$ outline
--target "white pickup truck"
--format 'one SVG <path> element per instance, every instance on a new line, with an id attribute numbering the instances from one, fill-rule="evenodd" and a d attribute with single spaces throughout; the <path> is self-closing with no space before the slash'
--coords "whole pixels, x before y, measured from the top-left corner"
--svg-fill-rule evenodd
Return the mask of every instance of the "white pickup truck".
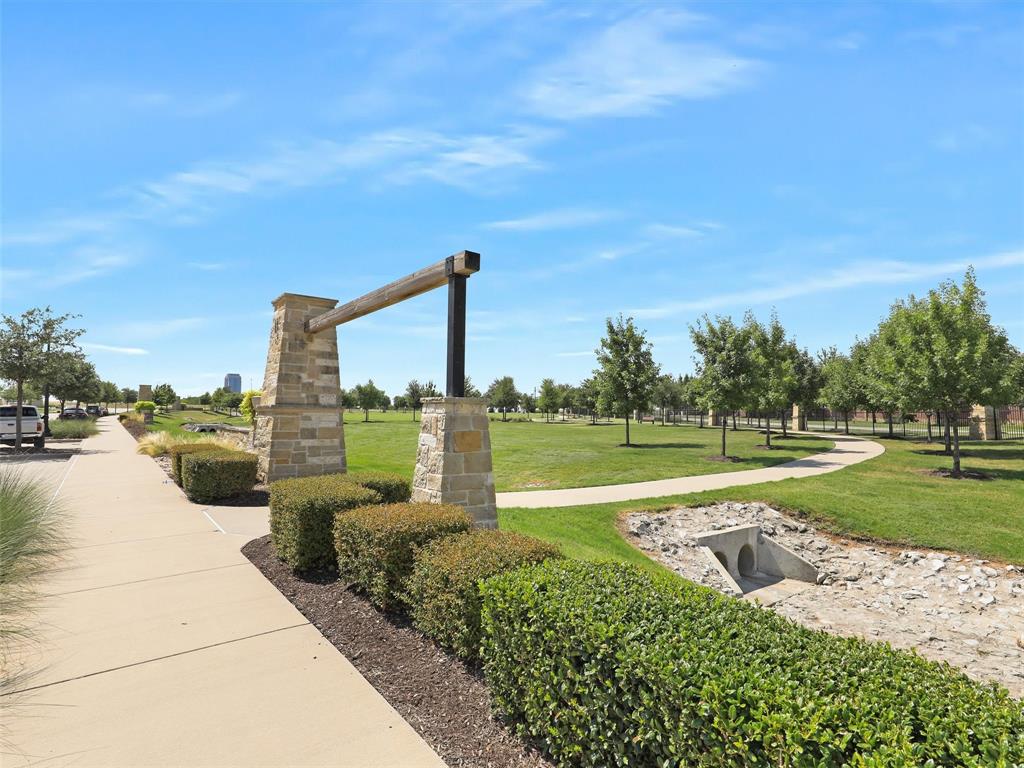
<path id="1" fill-rule="evenodd" d="M 21 421 L 22 437 L 22 445 L 26 446 L 30 444 L 37 448 L 42 448 L 45 442 L 43 424 L 36 407 L 24 405 L 22 409 Z M 16 418 L 17 405 L 5 405 L 0 407 L 0 442 L 11 445 L 15 445 L 17 425 Z"/>

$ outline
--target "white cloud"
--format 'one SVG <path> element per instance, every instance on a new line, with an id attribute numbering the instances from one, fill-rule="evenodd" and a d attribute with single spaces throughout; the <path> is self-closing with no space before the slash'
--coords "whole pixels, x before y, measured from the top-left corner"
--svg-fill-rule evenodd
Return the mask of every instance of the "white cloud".
<path id="1" fill-rule="evenodd" d="M 483 191 L 497 174 L 541 168 L 531 153 L 535 147 L 556 135 L 552 131 L 523 128 L 490 135 L 447 135 L 434 132 L 403 130 L 370 134 L 347 142 L 322 139 L 276 145 L 262 156 L 200 163 L 156 180 L 120 189 L 124 205 L 85 216 L 62 216 L 18 229 L 4 236 L 4 245 L 49 245 L 74 241 L 96 235 L 113 233 L 134 222 L 152 222 L 190 225 L 221 208 L 231 199 L 251 195 L 274 195 L 298 188 L 338 183 L 354 172 L 375 170 L 374 179 L 404 184 L 421 179 Z"/>
<path id="2" fill-rule="evenodd" d="M 496 221 L 483 224 L 485 228 L 497 230 L 530 232 L 581 227 L 602 222 L 616 215 L 612 211 L 580 208 L 562 208 L 516 219 Z"/>
<path id="3" fill-rule="evenodd" d="M 699 228 L 674 225 L 669 225 L 657 223 L 646 225 L 644 231 L 647 236 L 660 239 L 689 239 L 703 236 L 704 234 Z"/>
<path id="4" fill-rule="evenodd" d="M 136 347 L 130 347 L 116 346 L 98 343 L 86 342 L 82 342 L 81 347 L 98 351 L 131 356 L 148 355 L 149 351 L 145 349 Z"/>
<path id="5" fill-rule="evenodd" d="M 1015 250 L 974 259 L 933 263 L 912 263 L 897 261 L 880 261 L 852 263 L 821 275 L 760 288 L 709 295 L 692 301 L 670 302 L 656 306 L 631 309 L 628 313 L 639 318 L 662 318 L 686 313 L 710 311 L 727 307 L 746 307 L 867 285 L 901 284 L 962 273 L 972 265 L 978 269 L 994 269 L 1024 266 L 1024 250 Z"/>
<path id="6" fill-rule="evenodd" d="M 523 91 L 529 110 L 548 117 L 567 120 L 599 116 L 634 116 L 652 113 L 677 100 L 709 98 L 740 86 L 754 66 L 753 62 L 711 45 L 685 42 L 671 38 L 671 33 L 691 24 L 698 18 L 690 14 L 658 10 L 635 15 L 611 25 L 592 38 L 579 41 L 565 57 L 539 70 Z"/>
<path id="7" fill-rule="evenodd" d="M 49 280 L 50 285 L 67 285 L 77 283 L 90 278 L 101 276 L 130 265 L 136 261 L 135 256 L 121 251 L 95 246 L 84 246 L 75 250 L 70 257 L 56 265 Z"/>

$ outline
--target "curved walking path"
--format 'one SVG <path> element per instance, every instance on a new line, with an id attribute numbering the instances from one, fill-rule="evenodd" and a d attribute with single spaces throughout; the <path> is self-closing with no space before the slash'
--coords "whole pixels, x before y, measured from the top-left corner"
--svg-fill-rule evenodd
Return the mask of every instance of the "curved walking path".
<path id="1" fill-rule="evenodd" d="M 829 451 L 768 468 L 682 477 L 625 484 L 554 490 L 497 493 L 498 508 L 538 508 L 574 506 L 651 498 L 692 493 L 794 478 L 810 477 L 835 471 L 881 455 L 885 449 L 878 443 L 858 437 L 839 435 L 830 436 L 836 446 Z"/>

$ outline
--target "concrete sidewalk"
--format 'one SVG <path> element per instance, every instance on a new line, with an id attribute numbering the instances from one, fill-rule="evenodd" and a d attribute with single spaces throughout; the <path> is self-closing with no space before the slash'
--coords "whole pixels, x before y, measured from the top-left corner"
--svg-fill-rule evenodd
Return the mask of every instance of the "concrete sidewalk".
<path id="1" fill-rule="evenodd" d="M 884 452 L 884 447 L 874 441 L 843 435 L 830 435 L 836 446 L 830 451 L 768 468 L 666 479 L 634 483 L 559 490 L 497 493 L 498 508 L 533 508 L 562 507 L 652 498 L 727 488 L 793 478 L 807 477 L 835 471 L 880 455 Z"/>
<path id="2" fill-rule="evenodd" d="M 68 468 L 59 497 L 67 511 L 72 546 L 63 569 L 47 581 L 38 609 L 36 637 L 20 654 L 32 676 L 0 700 L 4 729 L 0 761 L 5 767 L 24 766 L 443 766 L 442 761 L 355 669 L 238 551 L 249 537 L 222 534 L 196 505 L 191 505 L 151 459 L 135 454 L 135 441 L 111 418 L 100 419 L 101 434 L 84 442 L 80 456 Z"/>

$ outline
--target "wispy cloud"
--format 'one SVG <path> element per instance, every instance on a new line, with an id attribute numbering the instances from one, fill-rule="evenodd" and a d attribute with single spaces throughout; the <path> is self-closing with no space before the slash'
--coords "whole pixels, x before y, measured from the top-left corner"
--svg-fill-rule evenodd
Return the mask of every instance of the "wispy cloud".
<path id="1" fill-rule="evenodd" d="M 527 108 L 546 117 L 567 120 L 599 116 L 633 116 L 650 114 L 677 100 L 709 98 L 735 88 L 743 83 L 755 66 L 754 62 L 712 45 L 684 42 L 673 36 L 701 19 L 693 14 L 657 10 L 637 14 L 611 25 L 592 38 L 581 40 L 562 58 L 538 70 L 523 92 Z"/>
<path id="2" fill-rule="evenodd" d="M 520 218 L 490 222 L 483 225 L 487 229 L 510 231 L 532 232 L 583 227 L 605 221 L 617 215 L 614 211 L 570 207 L 548 211 Z"/>
<path id="3" fill-rule="evenodd" d="M 130 347 L 118 346 L 89 342 L 82 342 L 81 346 L 87 349 L 123 355 L 133 356 L 148 355 L 150 350 L 137 347 Z"/>
<path id="4" fill-rule="evenodd" d="M 62 263 L 58 265 L 50 281 L 54 285 L 67 285 L 77 283 L 87 279 L 104 275 L 116 270 L 130 265 L 137 260 L 133 254 L 101 247 L 91 246 L 85 246 L 75 250 L 71 256 Z"/>
<path id="5" fill-rule="evenodd" d="M 186 225 L 202 220 L 233 199 L 251 195 L 277 195 L 293 189 L 343 182 L 352 173 L 374 171 L 375 184 L 382 180 L 400 185 L 423 179 L 454 186 L 482 189 L 482 182 L 499 174 L 541 168 L 542 164 L 532 156 L 533 149 L 557 135 L 552 130 L 517 128 L 494 134 L 448 135 L 435 132 L 404 130 L 374 133 L 346 142 L 324 139 L 278 144 L 260 156 L 198 163 L 156 180 L 122 188 L 116 193 L 124 202 L 119 206 L 85 215 L 61 216 L 25 227 L 8 227 L 3 239 L 5 245 L 53 245 L 116 232 L 135 222 Z"/>
<path id="6" fill-rule="evenodd" d="M 1024 266 L 1024 250 L 1015 250 L 969 260 L 960 260 L 937 263 L 914 263 L 899 261 L 879 261 L 852 263 L 819 276 L 765 287 L 710 295 L 691 301 L 666 303 L 651 307 L 640 307 L 629 310 L 629 314 L 639 318 L 661 318 L 687 313 L 709 311 L 730 307 L 742 308 L 827 292 L 837 291 L 867 285 L 901 284 L 962 273 L 972 265 L 979 269 L 995 269 Z"/>

